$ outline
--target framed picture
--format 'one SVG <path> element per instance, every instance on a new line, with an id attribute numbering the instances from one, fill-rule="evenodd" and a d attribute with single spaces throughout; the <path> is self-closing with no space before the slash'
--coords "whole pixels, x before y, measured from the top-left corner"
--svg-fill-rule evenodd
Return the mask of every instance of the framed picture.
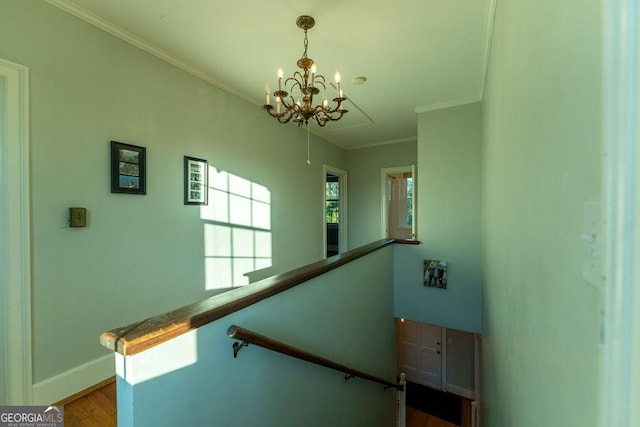
<path id="1" fill-rule="evenodd" d="M 447 261 L 437 260 L 424 260 L 423 267 L 424 287 L 432 287 L 446 289 L 447 287 L 447 268 L 448 264 Z"/>
<path id="2" fill-rule="evenodd" d="M 206 160 L 185 156 L 184 159 L 184 205 L 207 205 L 208 185 L 208 163 Z"/>
<path id="3" fill-rule="evenodd" d="M 111 141 L 111 193 L 146 194 L 146 148 L 122 143 L 115 141 Z"/>

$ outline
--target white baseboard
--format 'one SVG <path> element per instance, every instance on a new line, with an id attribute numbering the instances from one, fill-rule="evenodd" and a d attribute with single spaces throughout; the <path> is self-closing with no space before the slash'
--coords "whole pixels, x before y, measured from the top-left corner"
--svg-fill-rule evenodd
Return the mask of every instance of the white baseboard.
<path id="1" fill-rule="evenodd" d="M 49 405 L 59 401 L 99 383 L 104 380 L 115 375 L 115 359 L 113 354 L 110 354 L 77 367 L 33 385 L 33 405 Z"/>
<path id="2" fill-rule="evenodd" d="M 447 384 L 446 387 L 446 391 L 472 400 L 475 400 L 475 395 L 474 391 L 465 389 L 465 388 L 457 386 L 451 384 Z"/>

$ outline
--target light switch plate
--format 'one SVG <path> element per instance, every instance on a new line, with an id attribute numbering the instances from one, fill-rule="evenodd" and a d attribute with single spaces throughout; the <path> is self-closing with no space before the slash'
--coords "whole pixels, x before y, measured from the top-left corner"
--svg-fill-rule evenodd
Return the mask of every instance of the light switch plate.
<path id="1" fill-rule="evenodd" d="M 74 207 L 69 208 L 69 212 L 70 224 L 71 227 L 86 227 L 86 208 Z"/>

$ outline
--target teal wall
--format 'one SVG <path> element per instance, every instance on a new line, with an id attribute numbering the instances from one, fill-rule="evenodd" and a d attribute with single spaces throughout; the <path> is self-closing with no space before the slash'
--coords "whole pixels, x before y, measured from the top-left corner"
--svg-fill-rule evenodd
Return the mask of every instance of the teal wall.
<path id="1" fill-rule="evenodd" d="M 417 246 L 399 246 L 396 252 L 395 275 L 395 315 L 412 320 L 475 333 L 481 332 L 482 269 L 480 210 L 481 206 L 482 152 L 482 107 L 479 103 L 418 114 L 417 238 L 422 243 Z M 446 260 L 448 264 L 448 285 L 446 290 L 423 286 L 423 263 L 425 259 Z"/>
<path id="2" fill-rule="evenodd" d="M 482 351 L 484 424 L 491 427 L 576 426 L 600 426 L 598 415 L 600 366 L 600 292 L 582 278 L 584 248 L 581 239 L 584 202 L 601 200 L 602 76 L 602 1 L 579 2 L 562 0 L 552 2 L 529 1 L 498 1 L 486 88 L 484 119 L 483 251 L 485 262 Z"/>
<path id="3" fill-rule="evenodd" d="M 98 343 L 99 333 L 205 298 L 215 291 L 204 291 L 203 224 L 198 207 L 183 205 L 183 155 L 206 158 L 211 165 L 267 187 L 271 194 L 273 272 L 282 272 L 322 257 L 322 218 L 319 214 L 323 162 L 346 169 L 346 152 L 312 135 L 313 165 L 306 165 L 306 134 L 295 127 L 280 125 L 255 107 L 161 60 L 42 1 L 0 1 L 0 57 L 27 66 L 30 71 L 31 192 L 32 200 L 33 355 L 35 382 L 43 381 L 108 354 Z M 110 194 L 109 149 L 110 139 L 147 147 L 147 196 Z M 84 229 L 71 229 L 66 226 L 66 210 L 73 205 L 88 208 L 90 225 Z M 298 241 L 319 243 L 299 245 Z"/>
<path id="4" fill-rule="evenodd" d="M 347 151 L 348 165 L 348 209 L 349 221 L 348 225 L 349 237 L 349 248 L 356 248 L 384 237 L 381 234 L 382 220 L 381 169 L 391 167 L 411 165 L 417 165 L 417 142 L 405 142 L 358 149 Z"/>
<path id="5" fill-rule="evenodd" d="M 332 370 L 252 345 L 242 348 L 234 360 L 232 349 L 233 340 L 227 337 L 227 328 L 234 324 L 391 382 L 396 382 L 395 322 L 393 316 L 393 246 L 388 246 L 286 291 L 141 353 L 120 360 L 121 375 L 118 379 L 118 423 L 119 427 L 138 426 L 174 426 L 178 425 L 243 427 L 247 426 L 386 427 L 395 425 L 396 409 L 396 389 L 383 389 L 381 384 L 358 378 L 345 382 L 343 373 Z M 235 291 L 213 298 L 226 301 Z"/>

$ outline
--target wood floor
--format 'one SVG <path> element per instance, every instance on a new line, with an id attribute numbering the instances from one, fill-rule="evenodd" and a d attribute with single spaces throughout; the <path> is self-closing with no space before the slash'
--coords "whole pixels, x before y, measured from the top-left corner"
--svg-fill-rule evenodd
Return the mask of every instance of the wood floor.
<path id="1" fill-rule="evenodd" d="M 93 391 L 91 391 L 87 394 L 75 396 L 58 403 L 64 405 L 65 427 L 117 427 L 116 394 L 116 382 L 112 379 L 98 385 Z M 406 407 L 406 427 L 459 427 L 454 424 L 445 421 L 409 407 Z M 463 407 L 463 419 L 467 417 L 464 416 L 464 404 Z M 463 420 L 463 426 L 468 425 Z"/>
<path id="2" fill-rule="evenodd" d="M 460 427 L 453 424 L 417 410 L 407 406 L 406 411 L 406 427 Z"/>
<path id="3" fill-rule="evenodd" d="M 111 379 L 89 393 L 79 397 L 73 397 L 60 403 L 64 405 L 64 423 L 65 427 L 117 427 L 116 396 L 116 385 L 115 380 Z"/>

